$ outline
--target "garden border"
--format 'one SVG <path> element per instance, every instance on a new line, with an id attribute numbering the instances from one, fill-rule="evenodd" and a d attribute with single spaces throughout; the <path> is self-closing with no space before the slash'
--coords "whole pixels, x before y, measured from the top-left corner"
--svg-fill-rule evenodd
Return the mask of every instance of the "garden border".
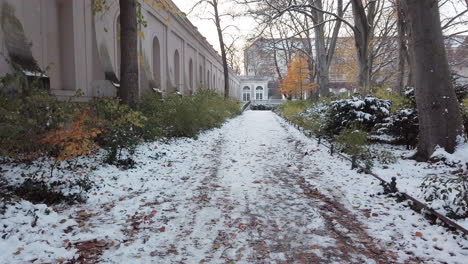
<path id="1" fill-rule="evenodd" d="M 444 215 L 438 212 L 430 207 L 426 204 L 418 200 L 405 192 L 401 192 L 394 186 L 396 193 L 398 193 L 406 199 L 404 200 L 409 200 L 421 210 L 421 214 L 434 217 L 442 221 L 448 226 L 461 232 L 465 235 L 468 235 L 468 230 L 461 226 L 456 223 Z M 313 133 L 311 131 L 307 130 L 286 118 L 280 114 L 273 111 L 274 113 L 285 121 L 290 125 L 295 128 L 309 138 L 313 138 L 317 141 L 318 145 L 322 145 L 330 150 L 331 156 L 334 153 L 333 148 L 333 143 L 327 142 L 331 145 L 327 145 L 322 142 L 322 138 L 318 137 L 312 137 Z M 369 169 L 365 168 L 360 165 L 355 163 L 352 158 L 349 157 L 340 152 L 336 152 L 340 157 L 351 162 L 352 164 L 352 168 L 356 167 L 362 169 L 365 173 L 370 175 L 379 180 L 383 184 L 387 186 L 391 186 L 391 183 L 389 183 Z"/>

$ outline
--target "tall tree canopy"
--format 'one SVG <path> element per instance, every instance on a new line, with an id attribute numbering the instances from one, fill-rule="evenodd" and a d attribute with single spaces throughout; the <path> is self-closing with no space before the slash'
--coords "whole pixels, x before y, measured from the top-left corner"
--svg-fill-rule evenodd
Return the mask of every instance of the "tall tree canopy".
<path id="1" fill-rule="evenodd" d="M 296 55 L 290 62 L 288 66 L 288 71 L 286 75 L 281 82 L 281 88 L 280 92 L 285 95 L 289 99 L 296 98 L 300 99 L 304 99 L 305 95 L 317 89 L 317 84 L 310 82 L 309 77 L 309 70 L 307 58 L 298 53 Z"/>

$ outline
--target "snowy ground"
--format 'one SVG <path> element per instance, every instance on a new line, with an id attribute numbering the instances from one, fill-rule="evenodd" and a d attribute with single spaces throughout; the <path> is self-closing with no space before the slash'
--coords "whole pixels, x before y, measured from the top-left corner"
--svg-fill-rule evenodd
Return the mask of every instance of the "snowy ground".
<path id="1" fill-rule="evenodd" d="M 248 111 L 220 128 L 203 134 L 197 140 L 181 139 L 165 144 L 159 143 L 141 145 L 136 156 L 137 168 L 125 171 L 111 166 L 99 166 L 89 175 L 100 187 L 92 191 L 86 203 L 76 206 L 59 206 L 52 208 L 19 200 L 7 206 L 5 214 L 0 216 L 0 263 L 48 262 L 115 263 L 413 263 L 465 263 L 468 256 L 468 240 L 448 234 L 444 228 L 431 225 L 419 215 L 388 197 L 377 195 L 383 189 L 369 176 L 350 171 L 348 163 L 329 156 L 327 151 L 285 123 L 273 113 Z M 5 178 L 17 179 L 22 167 L 3 167 Z"/>
<path id="2" fill-rule="evenodd" d="M 396 163 L 392 164 L 384 164 L 377 162 L 373 171 L 387 181 L 390 182 L 392 177 L 396 177 L 397 185 L 400 191 L 407 193 L 421 201 L 425 201 L 424 197 L 425 195 L 421 186 L 428 177 L 435 176 L 439 176 L 446 179 L 460 176 L 453 176 L 462 173 L 468 177 L 468 142 L 458 146 L 454 154 L 450 154 L 439 148 L 433 155 L 433 157 L 443 158 L 446 160 L 434 163 L 420 162 L 407 158 L 415 154 L 415 150 L 407 150 L 402 146 L 395 146 L 384 144 L 378 144 L 370 146 L 375 150 L 380 151 L 384 150 L 393 153 L 398 159 Z M 449 216 L 448 208 L 456 209 L 458 207 L 453 204 L 454 196 L 449 194 L 447 200 L 437 199 L 433 201 L 427 202 L 431 208 L 445 215 Z M 451 219 L 466 229 L 468 229 L 468 219 Z M 446 163 L 451 164 L 448 167 Z"/>

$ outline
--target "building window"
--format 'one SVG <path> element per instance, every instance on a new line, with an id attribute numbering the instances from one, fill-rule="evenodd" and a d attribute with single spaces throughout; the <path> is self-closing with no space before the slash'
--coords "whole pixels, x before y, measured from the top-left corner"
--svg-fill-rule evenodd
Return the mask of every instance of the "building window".
<path id="1" fill-rule="evenodd" d="M 243 101 L 250 101 L 250 88 L 246 86 L 246 87 L 243 88 Z"/>
<path id="2" fill-rule="evenodd" d="M 256 89 L 256 100 L 263 100 L 263 87 L 259 86 Z"/>

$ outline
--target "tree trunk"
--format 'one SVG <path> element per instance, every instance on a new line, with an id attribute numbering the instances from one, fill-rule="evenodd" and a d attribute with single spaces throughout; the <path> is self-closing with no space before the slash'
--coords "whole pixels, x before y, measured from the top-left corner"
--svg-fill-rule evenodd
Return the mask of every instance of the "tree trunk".
<path id="1" fill-rule="evenodd" d="M 416 102 L 419 115 L 420 134 L 416 157 L 417 160 L 428 160 L 438 145 L 450 153 L 453 153 L 457 144 L 457 137 L 463 135 L 462 119 L 455 93 L 451 81 L 441 27 L 438 2 L 434 0 L 402 0 L 402 6 L 404 10 L 408 28 L 411 65 L 413 68 Z"/>
<path id="2" fill-rule="evenodd" d="M 324 33 L 323 24 L 317 26 L 314 28 L 315 32 L 315 46 L 316 50 L 317 68 L 317 82 L 319 86 L 319 93 L 320 97 L 325 97 L 329 95 L 329 68 L 327 64 L 327 56 L 325 44 L 325 37 Z"/>
<path id="3" fill-rule="evenodd" d="M 407 46 L 407 39 L 405 27 L 405 21 L 403 13 L 401 6 L 400 0 L 395 0 L 395 10 L 397 14 L 397 20 L 398 42 L 398 73 L 396 89 L 394 91 L 399 94 L 402 95 L 404 91 L 405 86 L 405 82 L 406 66 L 408 58 L 407 53 L 408 55 Z"/>
<path id="4" fill-rule="evenodd" d="M 278 79 L 280 83 L 281 82 L 283 78 L 282 79 L 281 69 L 280 71 L 277 55 L 276 43 L 275 46 L 273 49 L 274 55 L 273 53 L 274 57 L 275 69 L 278 75 Z"/>
<path id="5" fill-rule="evenodd" d="M 218 6 L 218 0 L 213 0 L 211 3 L 214 9 L 215 18 L 215 22 L 217 29 L 218 36 L 220 45 L 224 74 L 224 96 L 225 98 L 229 98 L 230 94 L 229 93 L 229 69 L 227 61 L 226 51 L 224 42 L 223 35 L 219 13 Z"/>
<path id="6" fill-rule="evenodd" d="M 320 97 L 325 97 L 329 95 L 329 68 L 327 56 L 327 52 L 325 40 L 325 29 L 324 16 L 323 12 L 315 10 L 312 12 L 314 25 L 315 41 L 316 56 L 317 64 L 317 83 L 319 87 L 319 93 Z M 323 5 L 322 0 L 313 1 L 309 0 L 309 3 L 313 5 L 318 9 L 323 10 Z"/>
<path id="7" fill-rule="evenodd" d="M 118 94 L 124 104 L 125 103 L 131 107 L 135 107 L 138 99 L 139 88 L 138 71 L 138 60 L 137 47 L 138 43 L 137 34 L 137 0 L 119 0 L 120 10 L 121 36 L 121 69 L 120 86 Z"/>
<path id="8" fill-rule="evenodd" d="M 352 4 L 353 14 L 355 25 L 354 32 L 355 40 L 355 44 L 357 52 L 358 63 L 359 67 L 358 82 L 358 86 L 361 92 L 364 93 L 368 91 L 370 84 L 371 71 L 370 62 L 370 43 L 372 39 L 372 34 L 373 20 L 375 9 L 376 2 L 374 1 L 369 2 L 367 6 L 368 10 L 366 15 L 366 8 L 361 0 L 352 0 L 351 2 Z"/>
<path id="9" fill-rule="evenodd" d="M 316 72 L 315 71 L 313 48 L 312 40 L 310 31 L 309 20 L 307 16 L 306 16 L 304 21 L 306 26 L 305 33 L 307 43 L 305 43 L 305 50 L 307 54 L 306 54 L 308 59 L 307 60 L 309 83 L 310 84 L 314 83 L 315 79 Z M 315 101 L 319 100 L 319 91 L 318 89 L 309 92 L 309 99 Z"/>

